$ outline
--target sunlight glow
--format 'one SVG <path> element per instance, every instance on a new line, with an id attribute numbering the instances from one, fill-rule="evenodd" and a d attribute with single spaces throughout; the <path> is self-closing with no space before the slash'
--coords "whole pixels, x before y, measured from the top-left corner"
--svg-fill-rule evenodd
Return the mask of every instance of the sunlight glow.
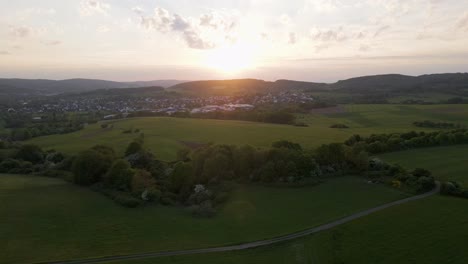
<path id="1" fill-rule="evenodd" d="M 216 49 L 209 52 L 205 59 L 205 64 L 209 67 L 217 70 L 221 72 L 229 75 L 238 73 L 244 70 L 249 69 L 255 68 L 255 62 L 256 50 L 254 45 L 250 45 L 238 43 L 232 45 L 227 45 Z"/>

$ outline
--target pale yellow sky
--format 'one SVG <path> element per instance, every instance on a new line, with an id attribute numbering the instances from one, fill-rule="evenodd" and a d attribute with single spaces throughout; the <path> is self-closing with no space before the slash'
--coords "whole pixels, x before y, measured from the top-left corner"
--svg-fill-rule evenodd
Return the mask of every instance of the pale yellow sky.
<path id="1" fill-rule="evenodd" d="M 442 72 L 468 72 L 468 1 L 438 0 L 303 0 L 278 1 L 256 0 L 219 1 L 209 0 L 167 0 L 163 1 L 137 0 L 20 0 L 12 1 L 0 0 L 0 77 L 43 78 L 60 79 L 80 77 L 121 80 L 181 79 L 185 80 L 233 78 L 292 79 L 314 81 L 331 81 L 362 75 L 389 73 L 418 74 Z"/>

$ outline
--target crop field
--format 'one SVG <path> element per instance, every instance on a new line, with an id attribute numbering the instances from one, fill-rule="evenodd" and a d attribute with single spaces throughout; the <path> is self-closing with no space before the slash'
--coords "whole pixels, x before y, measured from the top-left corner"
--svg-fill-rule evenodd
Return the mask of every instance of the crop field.
<path id="1" fill-rule="evenodd" d="M 113 124 L 113 128 L 101 128 L 100 124 L 91 125 L 81 131 L 64 135 L 56 135 L 37 138 L 30 141 L 47 149 L 51 148 L 68 153 L 75 153 L 97 144 L 104 144 L 112 146 L 122 155 L 125 148 L 138 134 L 124 134 L 125 130 L 138 129 L 145 134 L 146 146 L 152 150 L 159 159 L 170 161 L 175 159 L 177 150 L 184 147 L 207 143 L 234 144 L 240 145 L 247 144 L 258 147 L 265 147 L 270 146 L 272 142 L 279 140 L 288 140 L 299 143 L 306 147 L 316 147 L 325 143 L 342 142 L 354 134 L 369 135 L 373 133 L 382 133 L 403 132 L 412 130 L 423 131 L 421 130 L 431 131 L 431 129 L 418 128 L 413 126 L 411 122 L 427 120 L 453 122 L 468 126 L 468 105 L 431 105 L 427 106 L 391 105 L 345 105 L 338 111 L 325 111 L 298 116 L 298 121 L 307 123 L 310 127 L 296 127 L 288 125 L 279 125 L 238 121 L 187 119 L 175 118 L 140 118 L 123 120 L 107 121 Z M 334 129 L 329 126 L 339 123 L 348 125 L 350 129 Z"/>
<path id="2" fill-rule="evenodd" d="M 240 263 L 253 264 L 260 263 L 283 264 L 345 263 L 355 264 L 368 263 L 390 264 L 399 263 L 441 263 L 464 264 L 468 258 L 467 244 L 468 238 L 468 200 L 439 196 L 435 196 L 384 210 L 333 229 L 304 238 L 268 247 L 249 250 L 225 253 L 219 253 L 174 257 L 167 257 L 135 261 L 111 262 L 117 264 L 148 264 L 153 263 L 170 264 L 211 264 L 220 263 L 231 264 Z"/>
<path id="3" fill-rule="evenodd" d="M 453 180 L 458 181 L 468 188 L 468 145 L 460 145 L 456 146 L 452 146 L 418 149 L 384 154 L 379 157 L 389 162 L 397 163 L 409 169 L 420 168 L 425 168 L 430 170 L 436 178 L 442 181 Z"/>
<path id="4" fill-rule="evenodd" d="M 329 180 L 321 185 L 301 188 L 277 188 L 257 186 L 238 186 L 233 192 L 230 199 L 213 219 L 195 218 L 182 208 L 174 207 L 150 206 L 133 209 L 123 208 L 102 195 L 60 180 L 35 176 L 7 175 L 0 175 L 0 242 L 0 263 L 24 263 L 138 253 L 152 251 L 184 249 L 217 246 L 257 240 L 273 237 L 316 226 L 377 205 L 408 196 L 399 191 L 379 185 L 367 184 L 364 179 L 349 176 Z"/>

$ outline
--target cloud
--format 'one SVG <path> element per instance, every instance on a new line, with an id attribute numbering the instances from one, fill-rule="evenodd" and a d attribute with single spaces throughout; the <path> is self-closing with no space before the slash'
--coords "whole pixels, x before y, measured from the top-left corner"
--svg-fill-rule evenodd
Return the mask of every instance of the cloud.
<path id="1" fill-rule="evenodd" d="M 291 25 L 292 24 L 292 20 L 290 16 L 286 14 L 282 14 L 284 15 L 281 15 L 279 19 L 280 23 L 287 26 L 287 25 Z"/>
<path id="2" fill-rule="evenodd" d="M 361 46 L 360 44 L 359 51 L 362 52 L 366 52 L 370 51 L 371 47 L 367 45 L 363 44 Z"/>
<path id="3" fill-rule="evenodd" d="M 458 20 L 456 24 L 456 28 L 462 30 L 468 31 L 468 12 L 465 12 Z"/>
<path id="4" fill-rule="evenodd" d="M 342 26 L 339 27 L 335 29 L 321 29 L 315 28 L 311 29 L 310 33 L 313 40 L 323 42 L 342 42 L 348 39 L 349 38 L 344 30 Z"/>
<path id="5" fill-rule="evenodd" d="M 101 25 L 95 30 L 99 33 L 106 33 L 110 31 L 110 28 L 108 26 L 104 25 Z"/>
<path id="6" fill-rule="evenodd" d="M 309 6 L 310 7 L 314 10 L 319 13 L 329 13 L 334 11 L 344 6 L 344 2 L 343 4 L 342 1 L 336 0 L 308 0 L 306 3 L 306 8 L 307 10 Z"/>
<path id="7" fill-rule="evenodd" d="M 110 5 L 102 1 L 96 0 L 82 0 L 80 4 L 79 11 L 80 15 L 83 16 L 90 16 L 94 14 L 107 14 L 108 10 L 110 9 Z"/>
<path id="8" fill-rule="evenodd" d="M 374 34 L 374 38 L 377 38 L 378 37 L 383 33 L 389 29 L 390 29 L 390 26 L 388 25 L 382 25 L 384 26 L 380 26 L 379 29 L 378 27 Z"/>
<path id="9" fill-rule="evenodd" d="M 49 41 L 44 43 L 45 45 L 50 46 L 56 46 L 62 44 L 62 41 L 56 40 L 52 41 Z"/>
<path id="10" fill-rule="evenodd" d="M 28 37 L 32 35 L 33 31 L 34 30 L 29 27 L 23 26 L 10 26 L 10 35 L 17 38 L 24 38 Z"/>
<path id="11" fill-rule="evenodd" d="M 184 17 L 178 14 L 171 14 L 168 10 L 159 7 L 155 8 L 152 16 L 146 16 L 144 10 L 139 7 L 135 7 L 131 10 L 140 17 L 140 26 L 148 30 L 155 30 L 162 33 L 173 33 L 178 35 L 184 40 L 188 47 L 195 49 L 210 49 L 215 48 L 220 41 L 233 41 L 235 38 L 233 33 L 237 23 L 237 16 L 222 12 L 212 11 L 208 13 L 200 15 L 198 18 L 188 17 Z"/>
<path id="12" fill-rule="evenodd" d="M 297 40 L 297 37 L 295 33 L 294 32 L 290 32 L 289 34 L 289 38 L 288 43 L 292 45 L 296 44 Z"/>

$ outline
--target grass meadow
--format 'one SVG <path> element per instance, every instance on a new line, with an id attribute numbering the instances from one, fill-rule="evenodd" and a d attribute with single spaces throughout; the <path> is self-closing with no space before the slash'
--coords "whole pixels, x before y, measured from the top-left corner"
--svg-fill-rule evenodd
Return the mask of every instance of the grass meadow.
<path id="1" fill-rule="evenodd" d="M 170 161 L 175 159 L 177 150 L 188 145 L 204 143 L 235 144 L 240 145 L 247 144 L 258 147 L 268 147 L 273 142 L 279 140 L 288 140 L 299 143 L 306 147 L 316 147 L 325 143 L 342 142 L 354 134 L 369 135 L 375 133 L 383 133 L 402 132 L 414 130 L 421 131 L 432 131 L 433 130 L 414 127 L 411 122 L 427 120 L 453 122 L 468 126 L 468 105 L 346 105 L 334 110 L 297 116 L 299 121 L 307 123 L 310 127 L 299 127 L 238 121 L 189 119 L 173 118 L 140 118 L 112 121 L 113 127 L 104 129 L 98 124 L 91 125 L 83 130 L 70 134 L 49 136 L 36 138 L 30 141 L 45 148 L 52 148 L 69 153 L 76 153 L 97 144 L 104 144 L 112 146 L 121 154 L 137 134 L 124 134 L 123 131 L 130 129 L 138 129 L 145 134 L 146 146 L 154 152 L 159 159 Z M 339 123 L 348 125 L 350 129 L 334 129 L 329 126 Z"/>
<path id="2" fill-rule="evenodd" d="M 409 169 L 420 168 L 425 168 L 430 170 L 436 178 L 442 181 L 454 180 L 459 182 L 468 188 L 468 145 L 459 145 L 455 146 L 449 146 L 429 148 L 419 149 L 415 149 L 406 151 L 383 154 L 380 157 L 386 161 L 399 164 Z"/>
<path id="3" fill-rule="evenodd" d="M 329 180 L 321 185 L 301 188 L 279 188 L 256 186 L 238 186 L 233 192 L 229 200 L 213 219 L 195 218 L 183 208 L 158 206 L 150 206 L 133 209 L 123 208 L 102 195 L 60 180 L 35 176 L 7 175 L 0 175 L 0 240 L 3 244 L 0 248 L 0 263 L 25 263 L 137 253 L 152 251 L 186 249 L 225 245 L 251 241 L 278 236 L 316 226 L 389 201 L 401 199 L 408 195 L 397 190 L 377 185 L 367 184 L 364 179 L 349 176 Z"/>
<path id="4" fill-rule="evenodd" d="M 213 264 L 217 263 L 232 264 L 242 263 L 247 264 L 267 263 L 272 264 L 301 264 L 334 263 L 359 264 L 365 263 L 382 264 L 444 263 L 459 264 L 464 264 L 468 258 L 467 242 L 468 238 L 468 200 L 439 196 L 434 196 L 429 198 L 390 208 L 343 225 L 339 227 L 307 237 L 272 246 L 249 250 L 225 253 L 219 253 L 173 257 L 156 258 L 144 260 L 111 262 L 117 264 L 148 264 L 152 263 L 167 264 Z"/>

